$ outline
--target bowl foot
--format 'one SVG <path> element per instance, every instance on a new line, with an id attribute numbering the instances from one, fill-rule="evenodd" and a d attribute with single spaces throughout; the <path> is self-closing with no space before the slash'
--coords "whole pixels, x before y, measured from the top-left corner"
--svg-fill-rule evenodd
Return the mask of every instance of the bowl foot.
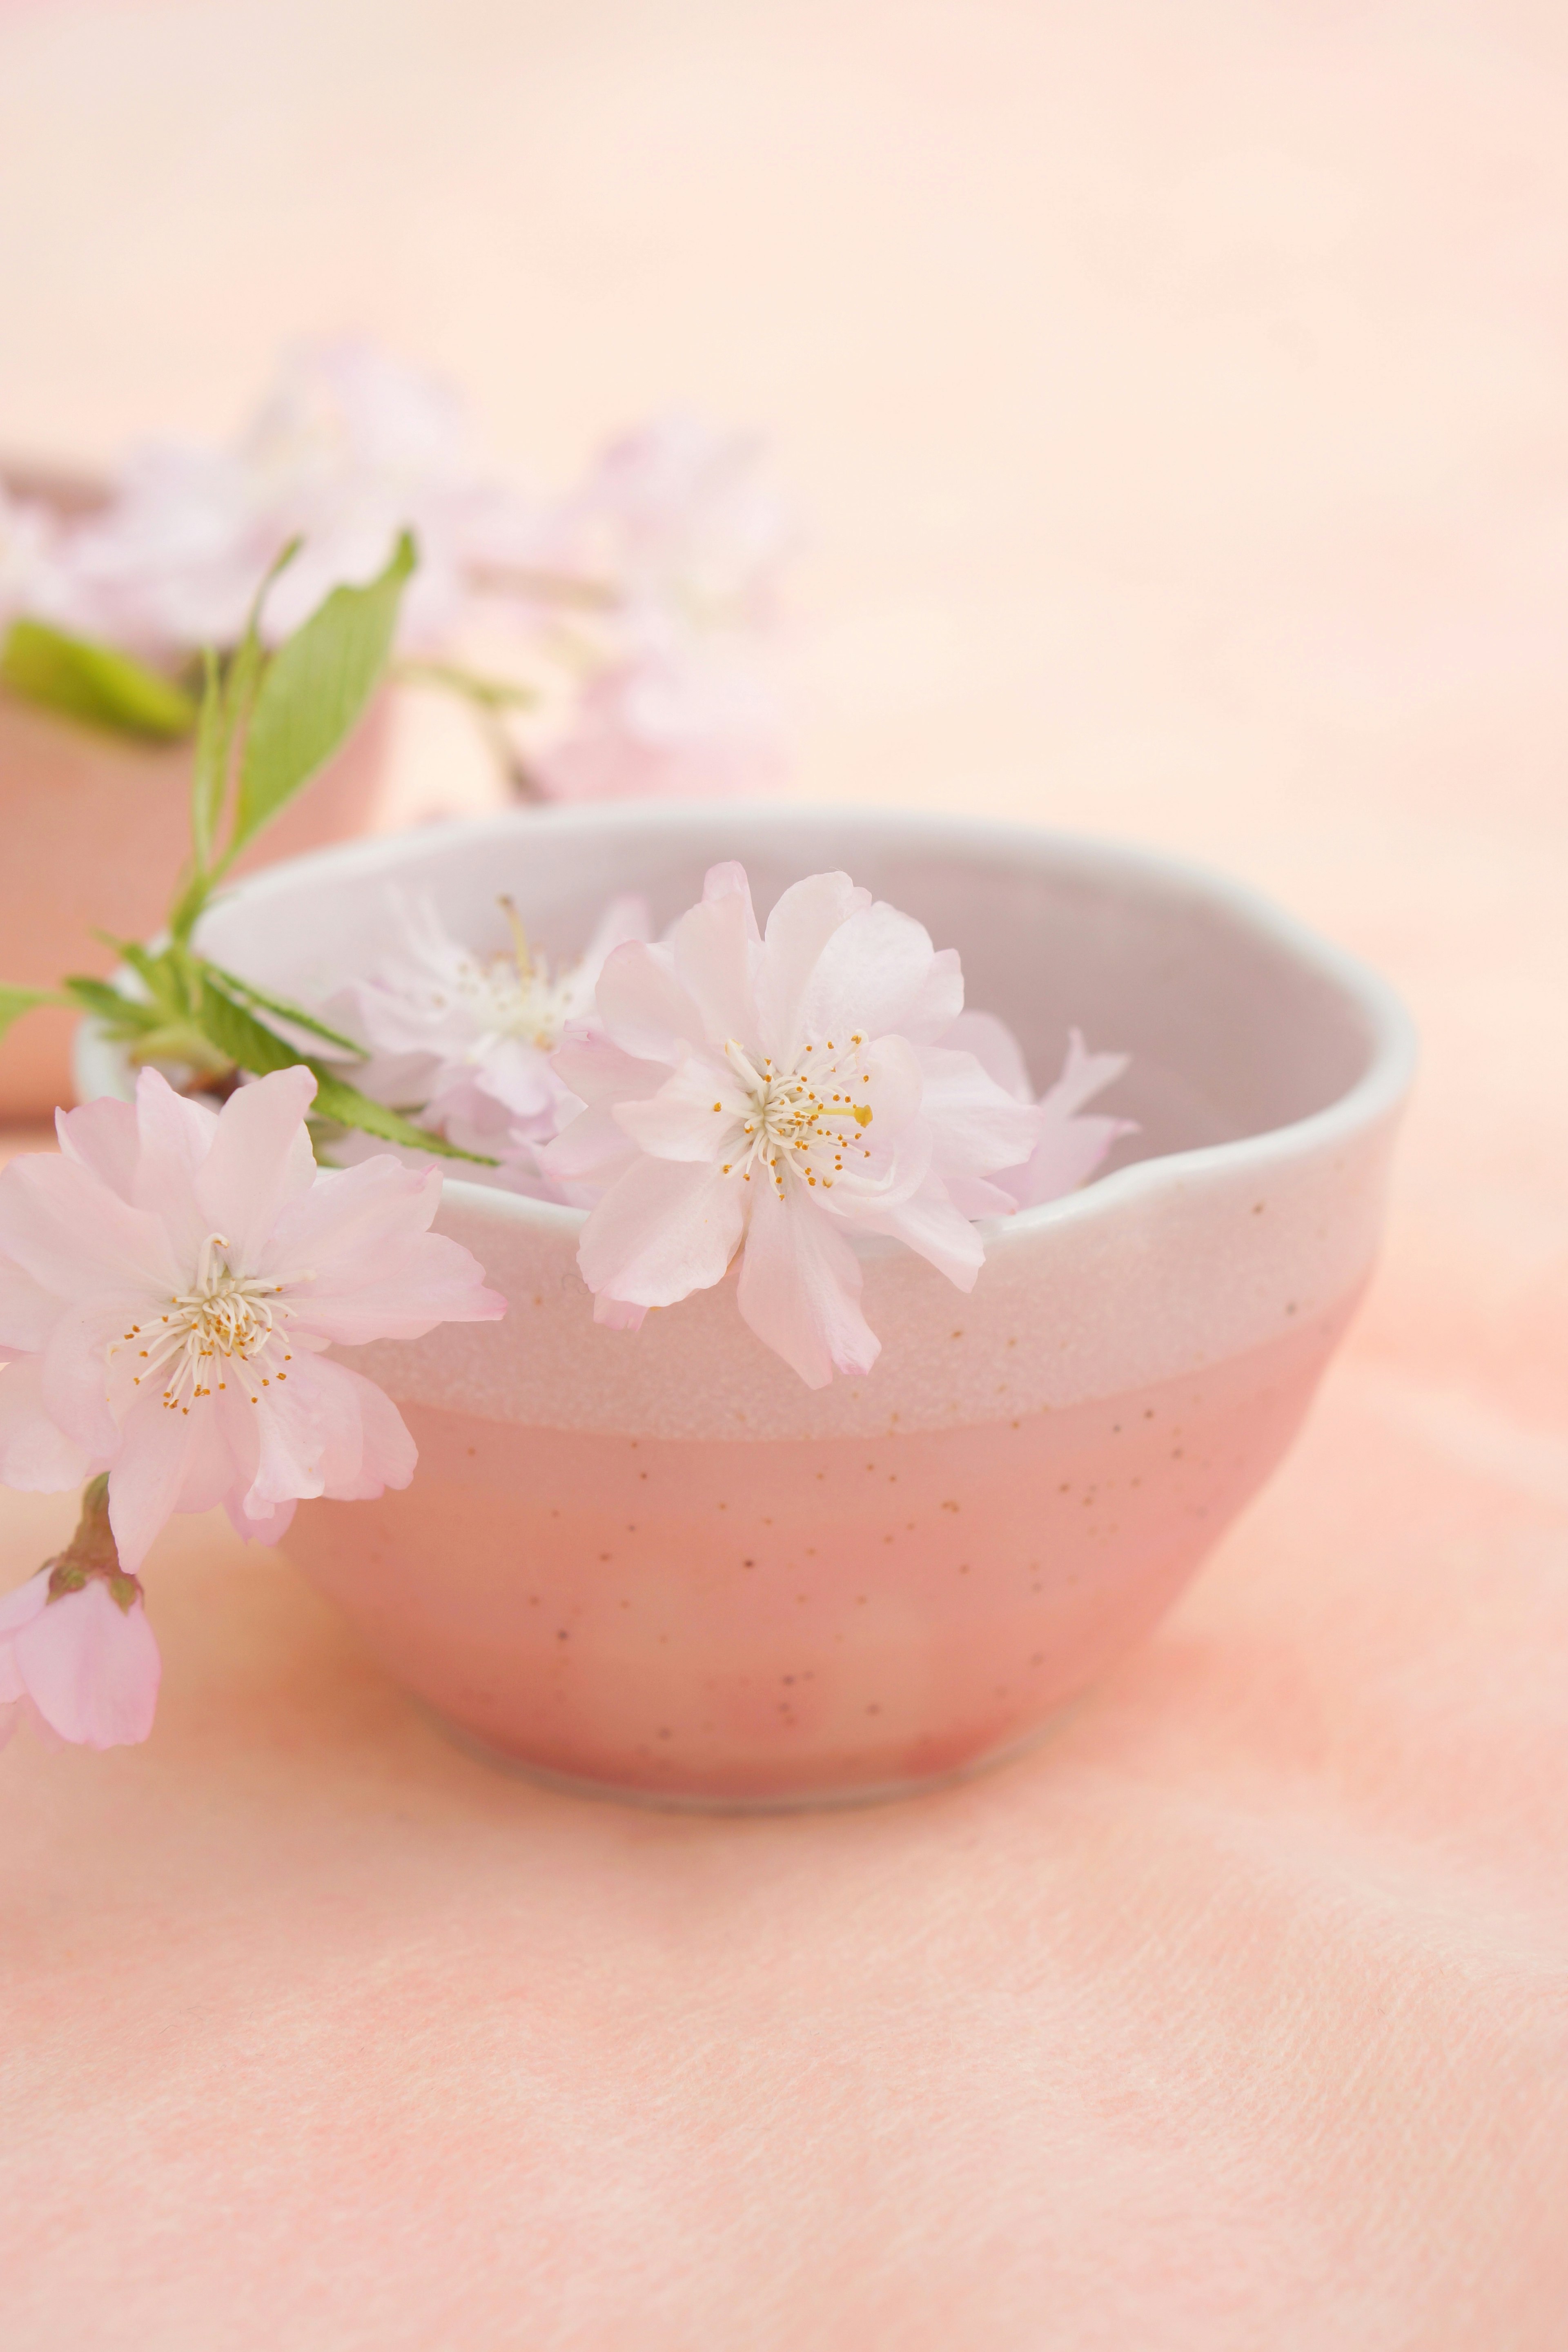
<path id="1" fill-rule="evenodd" d="M 780 1815 L 885 1804 L 944 1790 L 1004 1768 L 1027 1755 L 1052 1737 L 1077 1710 L 1077 1698 L 1065 1704 L 1026 1734 L 949 1770 L 920 1778 L 773 1793 L 728 1795 L 717 1792 L 668 1790 L 614 1782 L 553 1769 L 494 1745 L 423 1704 L 419 1710 L 450 1743 L 472 1759 L 505 1774 L 561 1795 L 663 1812 L 717 1815 Z"/>

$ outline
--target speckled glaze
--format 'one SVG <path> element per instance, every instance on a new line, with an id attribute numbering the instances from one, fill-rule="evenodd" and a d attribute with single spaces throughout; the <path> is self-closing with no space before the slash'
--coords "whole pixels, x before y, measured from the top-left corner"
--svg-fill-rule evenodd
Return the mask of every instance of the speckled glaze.
<path id="1" fill-rule="evenodd" d="M 1287 1447 L 1364 1282 L 1376 1247 L 1387 1153 L 1412 1066 L 1408 1023 L 1379 982 L 1247 895 L 1169 861 L 1031 831 L 893 814 L 706 805 L 528 814 L 325 853 L 258 877 L 208 919 L 212 951 L 259 980 L 299 990 L 374 951 L 386 932 L 385 883 L 416 878 L 476 940 L 505 942 L 497 893 L 513 893 L 536 940 L 570 952 L 612 890 L 645 887 L 662 923 L 691 899 L 713 859 L 743 858 L 761 909 L 801 874 L 840 865 L 963 951 L 971 1000 L 1013 1023 L 1038 1082 L 1055 1074 L 1069 1024 L 1134 1061 L 1108 1105 L 1142 1121 L 1106 1176 L 1077 1195 L 986 1228 L 986 1266 L 967 1297 L 911 1255 L 879 1243 L 865 1251 L 865 1308 L 885 1348 L 873 1373 L 810 1392 L 744 1328 L 727 1282 L 623 1335 L 596 1328 L 574 1262 L 580 1213 L 448 1180 L 439 1223 L 474 1250 L 510 1304 L 506 1321 L 353 1352 L 401 1403 L 421 1449 L 413 1487 L 366 1505 L 302 1504 L 286 1547 L 391 1671 L 467 1738 L 521 1766 L 599 1790 L 666 1802 L 767 1806 L 892 1793 L 968 1769 L 1016 1748 L 1155 1620 Z M 99 1092 L 121 1077 L 89 1043 L 82 1083 Z"/>

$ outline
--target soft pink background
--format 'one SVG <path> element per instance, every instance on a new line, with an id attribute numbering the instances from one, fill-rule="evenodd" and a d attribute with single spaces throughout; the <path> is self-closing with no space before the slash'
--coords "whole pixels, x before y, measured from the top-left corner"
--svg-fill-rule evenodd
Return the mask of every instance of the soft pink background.
<path id="1" fill-rule="evenodd" d="M 0 442 L 68 460 L 160 425 L 226 429 L 288 331 L 358 322 L 463 377 L 498 447 L 544 474 L 605 425 L 673 394 L 768 428 L 812 515 L 798 661 L 805 791 L 990 808 L 1174 845 L 1242 872 L 1386 968 L 1410 995 L 1428 1041 L 1384 1275 L 1295 1457 L 1163 1632 L 1026 1764 L 937 1800 L 837 1818 L 730 1822 L 659 1818 L 548 1799 L 452 1753 L 283 1568 L 202 1522 L 172 1528 L 150 1572 L 168 1692 L 150 1746 L 104 1759 L 16 1745 L 3 1758 L 4 2307 L 6 2350 L 529 2347 L 529 2352 L 1557 2352 L 1568 2336 L 1568 22 L 1557 0 L 190 0 L 68 4 L 0 16 Z M 5 1498 L 0 1578 L 19 1579 L 65 1529 L 68 1503 Z M 404 772 L 462 749 L 427 708 L 410 717 Z"/>

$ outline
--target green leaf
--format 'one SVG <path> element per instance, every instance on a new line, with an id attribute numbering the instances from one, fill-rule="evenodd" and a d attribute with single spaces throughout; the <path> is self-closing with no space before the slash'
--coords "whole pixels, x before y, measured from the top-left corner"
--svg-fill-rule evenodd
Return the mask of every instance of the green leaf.
<path id="1" fill-rule="evenodd" d="M 170 740 L 188 736 L 196 723 L 197 710 L 190 697 L 172 681 L 115 648 L 62 632 L 34 619 L 15 620 L 0 652 L 0 680 L 14 693 L 42 707 L 118 734 L 146 740 Z"/>
<path id="2" fill-rule="evenodd" d="M 159 1006 L 128 996 L 108 982 L 86 975 L 67 975 L 61 984 L 73 1003 L 118 1037 L 136 1036 L 161 1024 L 166 1015 Z"/>
<path id="3" fill-rule="evenodd" d="M 205 1036 L 236 1065 L 258 1075 L 304 1064 L 319 1080 L 314 1108 L 321 1116 L 395 1143 L 442 1156 L 486 1165 L 498 1164 L 481 1155 L 464 1151 L 364 1095 L 264 1026 L 242 1005 L 226 994 L 212 968 L 205 969 L 197 1019 Z"/>
<path id="4" fill-rule="evenodd" d="M 4 1036 L 14 1021 L 30 1010 L 46 1005 L 70 1007 L 72 999 L 57 991 L 0 984 L 0 1037 Z"/>
<path id="5" fill-rule="evenodd" d="M 392 1142 L 440 1156 L 488 1166 L 499 1165 L 493 1158 L 463 1150 L 370 1098 L 332 1074 L 323 1071 L 313 1060 L 308 1065 L 317 1072 L 319 1083 L 313 1108 L 324 1117 Z"/>
<path id="6" fill-rule="evenodd" d="M 204 693 L 193 787 L 192 819 L 194 874 L 173 926 L 176 938 L 187 937 L 211 887 L 209 869 L 229 787 L 235 746 L 247 731 L 265 657 L 260 634 L 260 615 L 268 595 L 278 577 L 294 560 L 304 541 L 296 535 L 282 548 L 259 583 L 247 614 L 245 630 L 225 671 L 212 649 L 204 649 Z"/>
<path id="7" fill-rule="evenodd" d="M 209 647 L 203 650 L 203 692 L 198 719 L 193 772 L 191 820 L 195 872 L 203 877 L 209 863 L 225 793 L 228 761 L 228 738 L 225 724 L 226 698 L 216 653 Z"/>
<path id="8" fill-rule="evenodd" d="M 172 947 L 158 953 L 133 941 L 120 940 L 106 933 L 97 935 L 115 950 L 143 982 L 153 1003 L 163 1013 L 183 1018 L 188 1015 L 192 1008 L 189 961 L 179 949 Z"/>
<path id="9" fill-rule="evenodd" d="M 259 1023 L 247 1009 L 227 995 L 210 975 L 205 975 L 195 1021 L 204 1034 L 232 1064 L 259 1075 L 305 1063 L 308 1057 Z"/>
<path id="10" fill-rule="evenodd" d="M 337 1046 L 359 1061 L 366 1058 L 364 1047 L 327 1025 L 316 1016 L 286 999 L 275 996 L 220 967 L 204 963 L 203 971 L 214 973 L 226 992 L 249 1004 L 257 1006 Z"/>
<path id="11" fill-rule="evenodd" d="M 413 539 L 405 531 L 384 572 L 366 587 L 338 587 L 268 661 L 260 680 L 241 758 L 239 793 L 233 834 L 219 869 L 223 869 L 328 761 L 353 731 L 372 698 L 391 654 L 403 587 L 417 562 Z"/>

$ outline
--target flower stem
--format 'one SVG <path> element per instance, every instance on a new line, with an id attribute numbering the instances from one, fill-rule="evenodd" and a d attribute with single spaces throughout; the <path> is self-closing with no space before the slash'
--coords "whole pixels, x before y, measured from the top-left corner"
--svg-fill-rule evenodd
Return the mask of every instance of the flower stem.
<path id="1" fill-rule="evenodd" d="M 83 1490 L 80 1517 L 74 1535 L 67 1548 L 45 1565 L 50 1570 L 49 1602 L 83 1589 L 91 1578 L 102 1579 L 118 1607 L 126 1613 L 142 1595 L 139 1580 L 122 1570 L 109 1517 L 109 1476 L 105 1472 L 89 1480 Z"/>

